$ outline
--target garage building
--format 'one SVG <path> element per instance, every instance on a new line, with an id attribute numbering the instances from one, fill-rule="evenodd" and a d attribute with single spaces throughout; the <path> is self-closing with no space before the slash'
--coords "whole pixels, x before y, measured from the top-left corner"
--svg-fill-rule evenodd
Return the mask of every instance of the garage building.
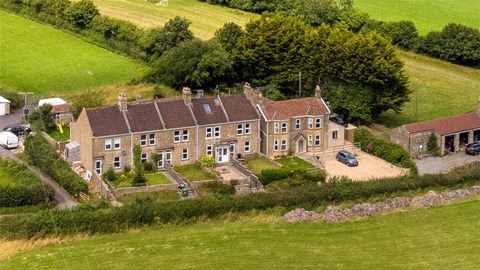
<path id="1" fill-rule="evenodd" d="M 1 116 L 5 115 L 10 114 L 10 101 L 5 98 L 1 96 L 0 97 L 0 116 Z"/>

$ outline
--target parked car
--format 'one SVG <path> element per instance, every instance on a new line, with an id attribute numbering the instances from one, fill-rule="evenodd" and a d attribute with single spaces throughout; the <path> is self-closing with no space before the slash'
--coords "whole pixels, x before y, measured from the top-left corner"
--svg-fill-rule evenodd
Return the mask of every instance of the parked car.
<path id="1" fill-rule="evenodd" d="M 480 154 L 480 141 L 475 141 L 477 142 L 473 142 L 466 145 L 465 152 L 467 154 L 473 155 L 477 155 Z"/>
<path id="2" fill-rule="evenodd" d="M 24 135 L 28 135 L 31 131 L 32 130 L 28 127 L 18 124 L 11 124 L 13 125 L 8 125 L 4 127 L 3 131 L 8 131 L 16 135 L 17 136 Z"/>
<path id="3" fill-rule="evenodd" d="M 358 166 L 358 161 L 356 157 L 351 153 L 350 152 L 345 150 L 342 150 L 338 152 L 336 156 L 336 160 L 341 162 L 350 167 Z"/>

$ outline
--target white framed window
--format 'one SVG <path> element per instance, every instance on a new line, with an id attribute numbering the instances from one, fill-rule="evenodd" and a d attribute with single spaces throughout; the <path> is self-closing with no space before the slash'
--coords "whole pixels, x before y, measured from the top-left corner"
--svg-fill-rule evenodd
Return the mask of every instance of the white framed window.
<path id="1" fill-rule="evenodd" d="M 277 134 L 279 133 L 279 123 L 274 123 L 274 133 Z"/>
<path id="2" fill-rule="evenodd" d="M 281 125 L 281 131 L 282 133 L 286 133 L 287 131 L 287 122 L 282 122 Z"/>
<path id="3" fill-rule="evenodd" d="M 100 176 L 102 173 L 102 160 L 96 160 L 95 163 L 95 170 Z"/>
<path id="4" fill-rule="evenodd" d="M 308 145 L 308 146 L 312 146 L 313 144 L 313 135 L 308 135 L 307 139 Z"/>
<path id="5" fill-rule="evenodd" d="M 142 134 L 141 136 L 140 134 L 140 146 L 146 146 L 147 144 L 147 136 L 146 134 Z"/>
<path id="6" fill-rule="evenodd" d="M 185 142 L 189 141 L 189 131 L 187 130 L 183 130 L 182 135 L 182 140 Z"/>
<path id="7" fill-rule="evenodd" d="M 247 134 L 251 134 L 251 124 L 249 123 L 245 123 L 245 129 L 244 133 Z"/>
<path id="8" fill-rule="evenodd" d="M 219 138 L 221 137 L 220 126 L 216 126 L 215 128 L 214 126 L 214 138 Z"/>
<path id="9" fill-rule="evenodd" d="M 244 144 L 244 152 L 250 152 L 250 141 L 245 141 Z"/>
<path id="10" fill-rule="evenodd" d="M 313 118 L 308 118 L 308 129 L 313 129 Z"/>
<path id="11" fill-rule="evenodd" d="M 316 146 L 320 145 L 320 135 L 315 135 L 315 144 Z"/>
<path id="12" fill-rule="evenodd" d="M 106 139 L 105 140 L 105 150 L 111 150 L 112 148 L 112 139 L 110 138 Z"/>
<path id="13" fill-rule="evenodd" d="M 178 130 L 179 131 L 174 131 L 174 135 L 173 139 L 174 143 L 176 143 L 180 142 L 180 131 Z"/>
<path id="14" fill-rule="evenodd" d="M 334 140 L 338 139 L 338 132 L 339 131 L 335 130 L 332 132 L 332 139 L 336 139 Z"/>
<path id="15" fill-rule="evenodd" d="M 243 125 L 242 124 L 238 124 L 237 127 L 237 135 L 243 135 Z"/>
<path id="16" fill-rule="evenodd" d="M 117 156 L 119 157 L 114 157 L 113 167 L 116 169 L 120 169 L 121 167 L 121 157 Z"/>
<path id="17" fill-rule="evenodd" d="M 301 128 L 301 119 L 296 119 L 295 122 L 295 129 L 298 130 Z"/>
<path id="18" fill-rule="evenodd" d="M 147 154 L 146 153 L 142 153 L 141 156 L 141 162 L 143 163 L 147 161 Z"/>
<path id="19" fill-rule="evenodd" d="M 279 149 L 279 141 L 278 140 L 274 140 L 274 142 L 273 147 L 274 151 L 278 151 Z"/>
<path id="20" fill-rule="evenodd" d="M 184 148 L 186 149 L 182 149 L 182 160 L 188 160 L 189 156 L 189 154 L 188 149 Z"/>
<path id="21" fill-rule="evenodd" d="M 155 133 L 151 133 L 150 135 L 149 133 L 149 145 L 155 145 L 156 143 L 156 135 Z"/>
<path id="22" fill-rule="evenodd" d="M 321 118 L 316 118 L 315 121 L 315 128 L 321 128 Z"/>
<path id="23" fill-rule="evenodd" d="M 212 138 L 213 136 L 213 128 L 211 127 L 207 127 L 206 130 L 206 136 L 207 140 L 208 138 Z"/>
<path id="24" fill-rule="evenodd" d="M 206 145 L 206 155 L 208 156 L 212 156 L 213 154 L 213 146 L 211 145 Z"/>
<path id="25" fill-rule="evenodd" d="M 121 138 L 119 137 L 115 137 L 114 140 L 114 149 L 120 149 L 121 147 Z"/>
<path id="26" fill-rule="evenodd" d="M 281 149 L 282 151 L 286 151 L 287 149 L 287 140 L 281 140 Z"/>

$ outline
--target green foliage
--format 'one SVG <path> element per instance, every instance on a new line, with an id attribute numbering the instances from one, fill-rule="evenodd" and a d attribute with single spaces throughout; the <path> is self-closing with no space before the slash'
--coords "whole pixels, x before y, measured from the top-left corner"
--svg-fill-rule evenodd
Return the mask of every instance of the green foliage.
<path id="1" fill-rule="evenodd" d="M 440 148 L 438 145 L 437 139 L 436 135 L 432 132 L 429 137 L 427 143 L 427 150 L 429 154 L 436 156 L 440 154 Z"/>
<path id="2" fill-rule="evenodd" d="M 118 177 L 113 168 L 110 168 L 102 174 L 102 178 L 107 181 L 112 182 L 116 181 Z"/>
<path id="3" fill-rule="evenodd" d="M 28 157 L 30 162 L 52 178 L 54 180 L 68 192 L 74 196 L 78 196 L 80 192 L 88 194 L 88 187 L 85 181 L 78 176 L 70 167 L 49 144 L 41 134 L 32 134 L 27 137 L 24 144 L 25 146 L 25 153 Z"/>
<path id="4" fill-rule="evenodd" d="M 206 168 L 213 168 L 215 164 L 215 158 L 211 156 L 202 156 L 200 160 L 200 166 Z"/>
<path id="5" fill-rule="evenodd" d="M 156 166 L 153 166 L 155 165 L 151 162 L 148 161 L 144 162 L 143 163 L 143 168 L 145 172 L 156 172 L 157 170 Z"/>
<path id="6" fill-rule="evenodd" d="M 5 98 L 11 102 L 10 105 L 10 109 L 13 110 L 19 108 L 23 105 L 23 103 L 19 94 L 15 92 L 7 90 L 0 88 L 0 96 L 4 97 Z"/>
<path id="7" fill-rule="evenodd" d="M 278 86 L 273 84 L 270 84 L 266 86 L 265 90 L 265 94 L 264 94 L 268 99 L 276 101 L 285 100 L 287 99 L 285 95 L 283 94 Z"/>
<path id="8" fill-rule="evenodd" d="M 237 43 L 238 39 L 242 34 L 243 33 L 242 28 L 238 25 L 232 22 L 228 22 L 230 23 L 227 23 L 221 28 L 216 31 L 214 35 L 214 40 L 220 44 L 227 52 L 231 53 L 235 47 Z"/>
<path id="9" fill-rule="evenodd" d="M 458 24 L 449 23 L 451 24 L 446 25 L 441 32 L 431 32 L 422 40 L 419 51 L 434 57 L 447 60 L 459 64 L 476 67 L 480 67 L 480 31 L 477 29 L 471 28 Z"/>
<path id="10" fill-rule="evenodd" d="M 409 50 L 414 50 L 418 47 L 419 39 L 419 35 L 417 30 L 413 22 L 409 21 L 387 22 L 377 21 L 373 20 L 369 20 L 364 26 L 362 30 L 364 31 L 369 30 L 374 30 L 383 35 L 391 39 L 392 44 L 396 45 L 404 49 Z"/>
<path id="11" fill-rule="evenodd" d="M 77 119 L 84 108 L 93 108 L 100 107 L 104 105 L 106 100 L 107 94 L 106 92 L 99 90 L 92 89 L 88 89 L 88 90 L 80 92 L 76 94 L 69 96 L 69 100 L 70 100 L 72 105 L 70 110 L 74 118 Z"/>
<path id="12" fill-rule="evenodd" d="M 335 112 L 345 116 L 351 121 L 361 121 L 367 123 L 373 122 L 372 115 L 373 117 L 372 108 L 374 105 L 374 90 L 365 87 L 347 86 L 330 84 L 324 91 L 324 99 L 328 100 Z"/>
<path id="13" fill-rule="evenodd" d="M 132 180 L 133 185 L 136 186 L 142 186 L 146 184 L 147 180 L 144 175 L 144 167 L 141 161 L 141 156 L 142 150 L 140 145 L 135 143 L 133 151 L 134 166 L 135 174 Z"/>
<path id="14" fill-rule="evenodd" d="M 392 164 L 401 167 L 410 169 L 410 174 L 417 174 L 417 168 L 415 164 L 412 160 L 408 153 L 399 145 L 394 143 L 386 142 L 381 138 L 377 137 L 365 128 L 357 128 L 354 133 L 354 141 L 361 144 L 361 150 L 383 159 Z"/>
<path id="15" fill-rule="evenodd" d="M 54 193 L 52 188 L 41 183 L 39 179 L 34 174 L 28 170 L 28 168 L 13 161 L 0 159 L 0 207 L 12 207 L 28 205 L 42 204 L 46 204 L 53 201 Z M 10 178 L 8 179 L 1 179 L 3 178 Z"/>
<path id="16" fill-rule="evenodd" d="M 80 29 L 88 28 L 95 16 L 101 14 L 94 4 L 92 0 L 81 0 L 70 5 L 70 6 L 66 11 L 67 17 L 70 22 Z"/>
<path id="17" fill-rule="evenodd" d="M 292 171 L 284 168 L 281 168 L 277 169 L 265 169 L 261 171 L 259 178 L 260 182 L 264 185 L 268 185 L 270 183 L 274 181 L 285 179 L 290 177 L 294 174 L 293 173 Z"/>
<path id="18" fill-rule="evenodd" d="M 32 127 L 32 130 L 37 131 L 43 131 L 47 132 L 49 128 L 53 125 L 53 116 L 51 113 L 52 107 L 53 106 L 49 104 L 45 104 L 35 110 L 31 115 L 30 113 L 28 120 Z"/>
<path id="19" fill-rule="evenodd" d="M 234 186 L 231 184 L 226 184 L 222 183 L 219 181 L 214 181 L 210 182 L 204 183 L 198 188 L 197 192 L 201 195 L 225 196 L 228 196 L 235 195 L 236 191 Z"/>

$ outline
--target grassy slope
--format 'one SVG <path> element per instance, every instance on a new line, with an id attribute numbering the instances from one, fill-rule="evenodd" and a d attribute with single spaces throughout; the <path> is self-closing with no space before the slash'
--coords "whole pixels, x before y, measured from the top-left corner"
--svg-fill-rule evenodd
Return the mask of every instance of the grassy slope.
<path id="1" fill-rule="evenodd" d="M 354 0 L 355 6 L 361 10 L 368 12 L 372 18 L 389 21 L 409 20 L 414 22 L 421 34 L 425 34 L 433 30 L 439 30 L 443 28 L 445 24 L 452 22 L 461 23 L 471 27 L 480 28 L 480 21 L 479 17 L 480 11 L 480 2 L 477 0 L 458 0 L 456 1 L 448 0 L 361 0 Z"/>
<path id="2" fill-rule="evenodd" d="M 411 101 L 406 104 L 401 114 L 396 114 L 392 112 L 387 112 L 380 117 L 380 121 L 390 127 L 394 127 L 407 123 L 416 122 L 415 111 L 417 96 L 418 94 L 418 121 L 438 118 L 467 112 L 475 109 L 480 92 L 480 70 L 464 67 L 428 57 L 408 52 L 398 52 L 405 64 L 406 73 L 409 77 L 410 83 L 410 88 L 414 91 L 410 97 Z"/>
<path id="3" fill-rule="evenodd" d="M 128 81 L 143 74 L 146 68 L 144 65 L 91 44 L 46 25 L 40 24 L 15 15 L 0 11 L 0 27 L 1 31 L 0 52 L 0 86 L 5 86 L 20 91 L 32 91 L 36 93 L 54 92 L 61 93 L 71 92 L 75 90 Z"/>
<path id="4" fill-rule="evenodd" d="M 158 6 L 144 0 L 94 0 L 94 3 L 98 6 L 102 13 L 117 18 L 130 21 L 144 27 L 162 26 L 170 19 L 176 16 L 183 17 L 189 19 L 192 23 L 190 28 L 195 35 L 202 39 L 210 39 L 215 31 L 227 22 L 234 22 L 239 25 L 243 25 L 251 19 L 257 17 L 257 15 L 229 8 L 213 5 L 195 0 L 169 0 L 167 6 Z"/>
<path id="5" fill-rule="evenodd" d="M 477 269 L 480 264 L 478 249 L 480 242 L 480 234 L 478 227 L 480 201 L 478 199 L 453 205 L 427 209 L 421 209 L 375 217 L 365 220 L 336 225 L 320 223 L 287 224 L 279 222 L 265 222 L 246 220 L 229 223 L 211 223 L 171 229 L 147 230 L 122 234 L 98 236 L 88 240 L 49 246 L 19 254 L 4 263 L 3 269 L 64 269 L 84 269 L 88 263 L 88 269 L 269 269 L 323 269 Z"/>

